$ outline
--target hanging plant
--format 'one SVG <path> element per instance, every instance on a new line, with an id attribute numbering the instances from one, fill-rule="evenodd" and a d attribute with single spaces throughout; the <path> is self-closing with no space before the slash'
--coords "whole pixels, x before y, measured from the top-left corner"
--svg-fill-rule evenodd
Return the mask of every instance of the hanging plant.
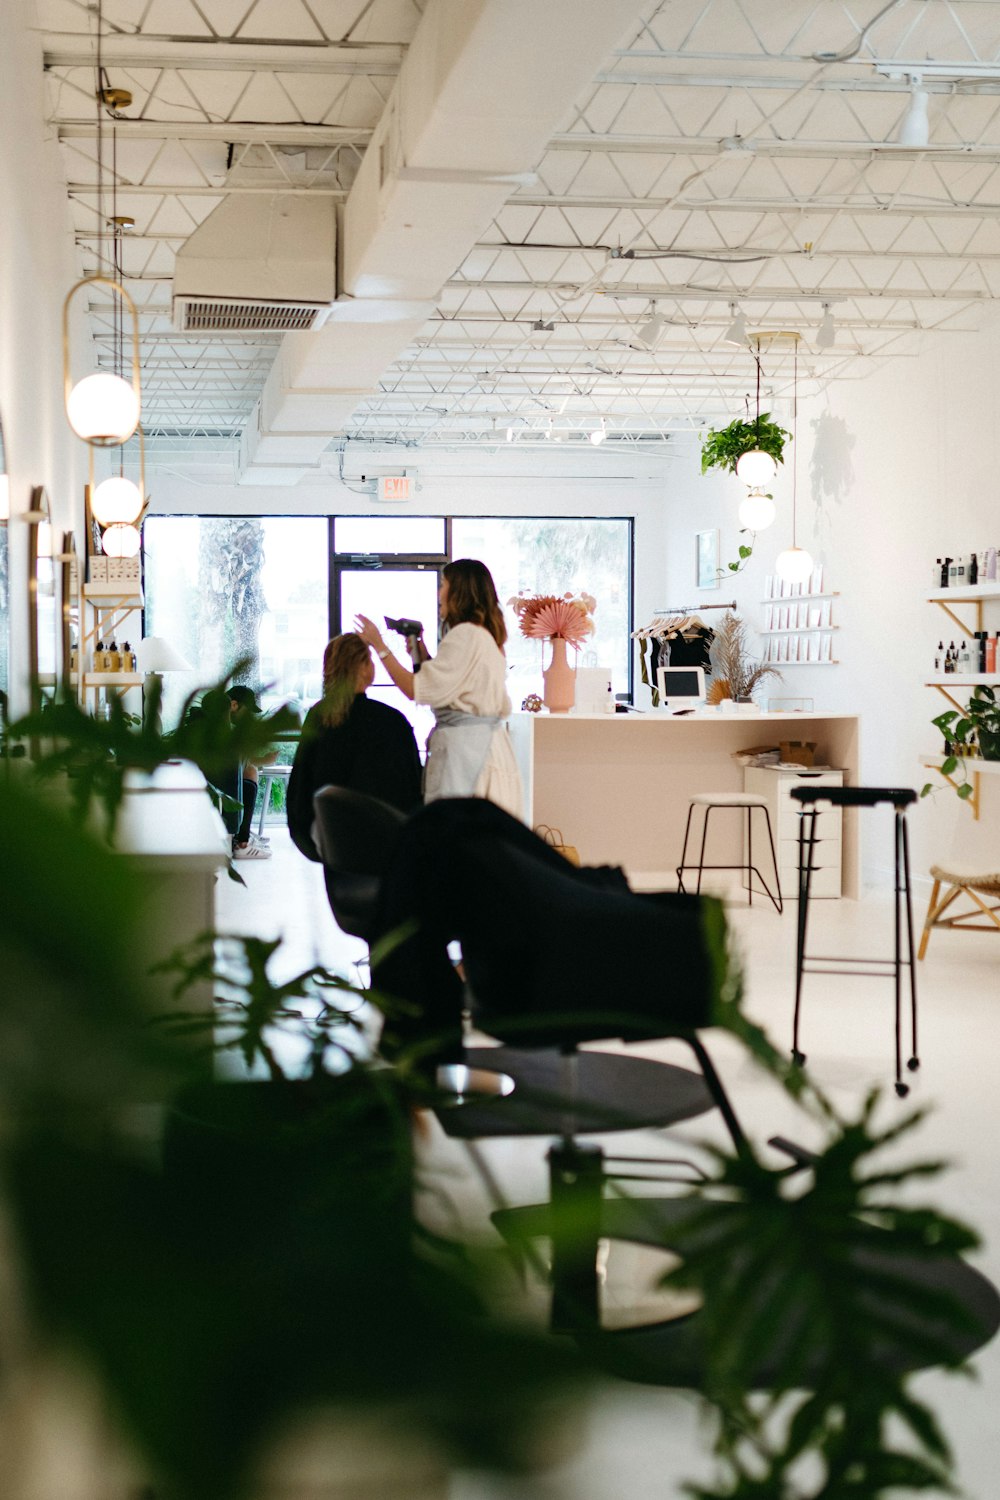
<path id="1" fill-rule="evenodd" d="M 709 429 L 701 448 L 701 472 L 705 475 L 713 466 L 735 474 L 738 460 L 746 453 L 755 450 L 766 452 L 778 463 L 783 462 L 784 444 L 792 435 L 771 419 L 769 413 L 761 413 L 757 419 L 735 419 L 721 430 Z"/>

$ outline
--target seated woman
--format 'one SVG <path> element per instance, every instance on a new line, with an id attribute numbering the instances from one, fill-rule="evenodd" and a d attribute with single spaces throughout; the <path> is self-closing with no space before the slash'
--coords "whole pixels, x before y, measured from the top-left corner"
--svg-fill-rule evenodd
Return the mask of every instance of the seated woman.
<path id="1" fill-rule="evenodd" d="M 421 801 L 421 765 L 412 727 L 400 712 L 365 695 L 375 676 L 369 648 L 358 634 L 348 633 L 335 637 L 326 647 L 323 660 L 324 697 L 308 712 L 291 772 L 287 792 L 287 820 L 292 839 L 301 852 L 314 861 L 320 860 L 311 833 L 314 819 L 313 796 L 323 786 L 336 785 L 373 796 L 409 814 Z"/>
<path id="2" fill-rule="evenodd" d="M 438 603 L 443 635 L 436 658 L 414 661 L 413 671 L 397 660 L 371 619 L 358 615 L 359 636 L 377 651 L 394 683 L 409 698 L 434 709 L 436 726 L 429 740 L 424 800 L 475 796 L 488 799 L 515 816 L 522 817 L 524 795 L 505 720 L 512 711 L 506 687 L 507 664 L 504 647 L 508 635 L 491 573 L 480 560 L 459 559 L 444 565 Z M 427 658 L 422 640 L 416 655 Z"/>

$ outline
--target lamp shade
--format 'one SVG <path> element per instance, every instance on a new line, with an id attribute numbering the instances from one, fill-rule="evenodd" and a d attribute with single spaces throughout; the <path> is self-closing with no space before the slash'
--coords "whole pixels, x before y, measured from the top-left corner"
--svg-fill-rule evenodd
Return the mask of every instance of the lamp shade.
<path id="1" fill-rule="evenodd" d="M 804 549 L 795 546 L 780 553 L 775 564 L 775 570 L 778 576 L 787 582 L 799 584 L 807 582 L 811 576 L 814 565 L 812 555 Z"/>
<path id="2" fill-rule="evenodd" d="M 66 399 L 67 418 L 74 432 L 84 441 L 108 444 L 125 443 L 135 432 L 140 416 L 140 397 L 131 384 L 116 374 L 102 372 L 85 377 L 72 388 Z"/>
<path id="3" fill-rule="evenodd" d="M 140 550 L 141 540 L 139 529 L 133 525 L 114 523 L 102 535 L 102 548 L 108 557 L 125 558 L 136 556 Z"/>
<path id="4" fill-rule="evenodd" d="M 139 487 L 130 479 L 119 476 L 111 476 L 97 485 L 91 496 L 91 509 L 95 520 L 104 528 L 117 523 L 131 524 L 136 522 L 142 510 L 143 498 Z"/>
<path id="5" fill-rule="evenodd" d="M 172 671 L 194 671 L 193 667 L 166 639 L 156 636 L 149 636 L 142 639 L 137 645 L 135 654 L 138 671 L 145 673 Z"/>
<path id="6" fill-rule="evenodd" d="M 765 529 L 773 523 L 776 515 L 776 507 L 770 496 L 753 489 L 740 504 L 738 514 L 741 526 L 756 532 Z"/>
<path id="7" fill-rule="evenodd" d="M 777 473 L 777 464 L 771 455 L 759 449 L 753 449 L 741 455 L 736 464 L 736 475 L 749 486 L 757 487 L 772 481 Z"/>

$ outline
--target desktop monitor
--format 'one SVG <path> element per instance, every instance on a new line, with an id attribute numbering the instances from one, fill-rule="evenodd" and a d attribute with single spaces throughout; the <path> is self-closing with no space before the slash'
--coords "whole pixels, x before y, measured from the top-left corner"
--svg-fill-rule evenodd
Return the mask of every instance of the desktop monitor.
<path id="1" fill-rule="evenodd" d="M 657 683 L 661 701 L 661 707 L 676 711 L 683 708 L 696 708 L 704 705 L 706 694 L 704 669 L 699 667 L 662 667 L 657 667 Z"/>

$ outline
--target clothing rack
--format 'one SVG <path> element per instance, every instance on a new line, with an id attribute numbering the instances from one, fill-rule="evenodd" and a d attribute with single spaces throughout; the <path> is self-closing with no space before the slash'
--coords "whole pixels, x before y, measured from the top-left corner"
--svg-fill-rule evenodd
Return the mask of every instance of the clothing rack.
<path id="1" fill-rule="evenodd" d="M 654 613 L 658 616 L 678 615 L 692 613 L 698 613 L 709 610 L 723 609 L 734 610 L 738 607 L 735 600 L 728 603 L 700 603 L 689 605 L 657 609 Z"/>

